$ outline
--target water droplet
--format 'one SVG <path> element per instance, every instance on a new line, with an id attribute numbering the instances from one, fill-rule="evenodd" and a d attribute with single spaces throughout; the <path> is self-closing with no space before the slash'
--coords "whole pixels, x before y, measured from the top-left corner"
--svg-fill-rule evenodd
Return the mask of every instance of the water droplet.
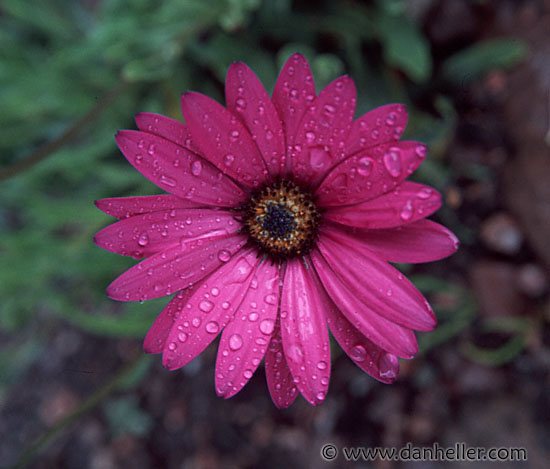
<path id="1" fill-rule="evenodd" d="M 186 341 L 188 337 L 187 333 L 183 332 L 180 332 L 178 335 L 178 340 L 182 343 L 184 343 Z"/>
<path id="2" fill-rule="evenodd" d="M 243 374 L 246 379 L 250 379 L 253 375 L 253 371 L 249 369 L 245 370 Z"/>
<path id="3" fill-rule="evenodd" d="M 199 307 L 200 310 L 206 313 L 210 312 L 213 309 L 214 305 L 211 301 L 207 300 L 204 300 L 200 302 Z"/>
<path id="4" fill-rule="evenodd" d="M 211 294 L 215 297 L 219 295 L 220 292 L 218 288 L 217 287 L 213 287 L 211 290 Z"/>
<path id="5" fill-rule="evenodd" d="M 200 161 L 198 160 L 197 160 L 193 162 L 191 166 L 191 171 L 194 176 L 199 176 L 201 173 L 202 169 L 202 165 Z"/>
<path id="6" fill-rule="evenodd" d="M 329 104 L 325 104 L 323 109 L 325 114 L 330 115 L 334 115 L 336 108 L 332 105 Z"/>
<path id="7" fill-rule="evenodd" d="M 379 365 L 379 374 L 380 378 L 391 379 L 395 379 L 397 376 L 397 372 L 399 363 L 397 358 L 394 354 L 386 353 L 380 357 L 378 365 Z"/>
<path id="8" fill-rule="evenodd" d="M 331 158 L 329 153 L 323 149 L 317 148 L 312 148 L 309 153 L 310 161 L 311 168 L 316 171 L 319 171 L 325 168 L 329 165 Z"/>
<path id="9" fill-rule="evenodd" d="M 242 112 L 246 107 L 246 101 L 242 98 L 237 98 L 236 102 L 236 106 L 237 110 Z"/>
<path id="10" fill-rule="evenodd" d="M 318 362 L 317 366 L 319 370 L 325 370 L 327 367 L 327 363 L 325 361 L 322 361 Z"/>
<path id="11" fill-rule="evenodd" d="M 350 352 L 350 356 L 353 360 L 357 362 L 361 362 L 365 361 L 366 357 L 366 350 L 363 346 L 359 345 L 357 345 L 352 348 Z"/>
<path id="12" fill-rule="evenodd" d="M 176 182 L 175 179 L 172 178 L 165 175 L 162 175 L 160 179 L 160 183 L 164 184 L 170 187 L 172 187 L 176 186 Z"/>
<path id="13" fill-rule="evenodd" d="M 424 145 L 417 145 L 415 149 L 415 152 L 418 157 L 422 159 L 425 158 L 425 157 L 427 153 L 427 147 Z"/>
<path id="14" fill-rule="evenodd" d="M 392 126 L 395 125 L 397 118 L 397 114 L 393 112 L 390 112 L 386 118 L 386 123 L 388 126 Z"/>
<path id="15" fill-rule="evenodd" d="M 223 262 L 228 262 L 231 258 L 231 253 L 227 250 L 223 249 L 218 252 L 218 259 Z"/>
<path id="16" fill-rule="evenodd" d="M 377 140 L 379 136 L 379 131 L 375 129 L 371 133 L 371 137 L 373 140 Z"/>
<path id="17" fill-rule="evenodd" d="M 251 312 L 248 317 L 248 319 L 252 322 L 254 322 L 258 320 L 259 316 L 260 315 L 256 312 Z"/>
<path id="18" fill-rule="evenodd" d="M 399 148 L 395 147 L 391 147 L 386 153 L 383 158 L 384 164 L 387 170 L 392 177 L 399 177 L 402 171 L 401 152 Z"/>
<path id="19" fill-rule="evenodd" d="M 316 395 L 317 399 L 320 401 L 324 400 L 325 396 L 326 396 L 325 392 L 319 391 Z"/>
<path id="20" fill-rule="evenodd" d="M 141 163 L 143 159 L 143 155 L 139 154 L 138 153 L 135 157 L 135 163 L 137 164 L 141 164 Z"/>
<path id="21" fill-rule="evenodd" d="M 263 334 L 270 335 L 273 331 L 275 322 L 271 319 L 265 319 L 261 321 L 259 326 L 260 330 Z"/>
<path id="22" fill-rule="evenodd" d="M 293 344 L 288 347 L 288 350 L 286 354 L 286 357 L 295 363 L 299 364 L 302 363 L 304 358 L 303 351 L 300 345 L 294 344 Z"/>
<path id="23" fill-rule="evenodd" d="M 141 235 L 138 240 L 138 245 L 143 247 L 148 245 L 149 241 L 149 236 L 145 233 Z"/>
<path id="24" fill-rule="evenodd" d="M 205 328 L 208 333 L 214 334 L 218 332 L 219 330 L 219 324 L 215 321 L 211 321 L 206 324 Z"/>
<path id="25" fill-rule="evenodd" d="M 227 310 L 231 306 L 230 302 L 224 301 L 221 306 L 222 306 L 222 309 Z"/>
<path id="26" fill-rule="evenodd" d="M 191 322 L 194 327 L 199 327 L 201 323 L 202 322 L 200 318 L 196 317 L 192 319 L 192 322 Z"/>
<path id="27" fill-rule="evenodd" d="M 226 156 L 225 154 L 224 162 L 225 166 L 231 166 L 233 163 L 235 158 L 234 157 L 232 154 L 227 154 Z"/>
<path id="28" fill-rule="evenodd" d="M 237 141 L 239 137 L 240 134 L 238 130 L 234 130 L 230 132 L 230 140 L 233 142 Z"/>
<path id="29" fill-rule="evenodd" d="M 417 197 L 421 199 L 427 199 L 431 196 L 433 192 L 432 189 L 426 187 L 419 190 L 418 194 L 417 192 Z"/>
<path id="30" fill-rule="evenodd" d="M 230 336 L 229 341 L 229 348 L 234 351 L 235 351 L 239 350 L 242 346 L 243 344 L 243 340 L 241 335 L 237 334 L 234 334 Z"/>
<path id="31" fill-rule="evenodd" d="M 407 221 L 411 219 L 413 215 L 413 208 L 411 200 L 409 199 L 403 207 L 400 212 L 400 217 L 403 221 Z"/>
<path id="32" fill-rule="evenodd" d="M 150 144 L 148 148 L 147 153 L 150 155 L 154 155 L 156 148 L 154 144 Z"/>
<path id="33" fill-rule="evenodd" d="M 175 342 L 171 342 L 170 344 L 169 342 L 168 348 L 170 351 L 174 351 L 177 347 L 177 344 Z"/>
<path id="34" fill-rule="evenodd" d="M 264 297 L 264 301 L 268 304 L 272 305 L 276 305 L 277 303 L 277 296 L 273 294 L 269 294 Z"/>
<path id="35" fill-rule="evenodd" d="M 309 145 L 313 144 L 316 138 L 316 134 L 314 132 L 310 131 L 309 131 L 305 133 L 306 141 Z"/>
<path id="36" fill-rule="evenodd" d="M 267 130 L 265 136 L 267 140 L 272 140 L 274 136 L 273 132 L 271 130 Z"/>
<path id="37" fill-rule="evenodd" d="M 359 159 L 357 172 L 362 176 L 368 177 L 372 173 L 373 165 L 374 167 L 374 162 L 371 158 L 367 157 L 363 157 Z"/>

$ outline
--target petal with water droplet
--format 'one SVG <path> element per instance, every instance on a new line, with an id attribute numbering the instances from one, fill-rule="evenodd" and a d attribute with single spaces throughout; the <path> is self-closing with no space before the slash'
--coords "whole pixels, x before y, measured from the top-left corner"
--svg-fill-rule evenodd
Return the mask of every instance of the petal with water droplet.
<path id="1" fill-rule="evenodd" d="M 306 110 L 315 98 L 316 92 L 312 74 L 308 63 L 304 56 L 300 54 L 293 54 L 287 61 L 283 67 L 277 79 L 273 92 L 272 101 L 282 122 L 283 127 L 285 134 L 285 140 L 286 148 L 292 148 L 295 144 L 295 138 L 299 125 Z M 292 168 L 290 159 L 287 154 L 285 176 L 290 173 Z"/>
<path id="2" fill-rule="evenodd" d="M 292 157 L 295 177 L 300 181 L 311 184 L 315 186 L 326 172 L 345 157 L 345 148 L 344 143 L 348 135 L 355 111 L 356 91 L 353 80 L 346 75 L 338 78 L 326 86 L 307 109 L 297 132 Z M 312 165 L 310 151 L 311 147 L 326 148 L 326 153 L 331 156 L 322 165 L 318 164 Z"/>
<path id="3" fill-rule="evenodd" d="M 435 327 L 436 321 L 433 311 L 419 291 L 395 268 L 379 258 L 371 251 L 365 248 L 365 244 L 341 230 L 332 230 L 319 240 L 318 248 L 336 276 L 358 300 L 365 304 L 379 315 L 405 327 L 418 330 L 431 330 Z M 344 258 L 353 258 L 353 263 L 342 263 Z"/>
<path id="4" fill-rule="evenodd" d="M 327 308 L 325 309 L 329 329 L 334 337 L 341 347 L 357 366 L 376 379 L 382 382 L 391 383 L 397 378 L 399 370 L 399 364 L 397 360 L 386 363 L 388 360 L 384 358 L 387 354 L 387 352 L 371 341 L 357 330 L 336 307 Z M 380 362 L 386 366 L 381 369 Z"/>
<path id="5" fill-rule="evenodd" d="M 325 289 L 334 303 L 349 321 L 365 336 L 380 347 L 400 357 L 411 358 L 418 352 L 418 346 L 413 331 L 394 322 L 382 316 L 376 312 L 367 304 L 358 298 L 355 291 L 351 290 L 333 270 L 318 250 L 314 249 L 310 254 L 314 266 Z M 350 257 L 348 252 L 345 258 Z"/>
<path id="6" fill-rule="evenodd" d="M 255 289 L 249 289 L 244 299 L 237 310 L 233 319 L 223 331 L 218 349 L 216 364 L 216 388 L 218 395 L 228 398 L 239 392 L 252 375 L 245 371 L 254 372 L 264 356 L 270 340 L 270 335 L 265 335 L 260 329 L 261 322 L 253 314 L 258 315 L 261 321 L 269 320 L 275 321 L 277 314 L 277 302 L 273 305 L 262 302 L 263 296 L 269 294 L 278 295 L 279 285 L 278 265 L 263 262 L 256 270 L 256 277 L 259 287 Z"/>
<path id="7" fill-rule="evenodd" d="M 282 343 L 279 318 L 277 318 L 271 339 L 265 357 L 265 370 L 268 387 L 271 397 L 275 405 L 279 408 L 285 408 L 291 405 L 299 394 L 285 357 Z"/>
<path id="8" fill-rule="evenodd" d="M 177 342 L 179 334 L 183 332 L 187 336 L 185 341 L 173 350 L 165 346 L 163 353 L 163 365 L 171 370 L 184 366 L 201 353 L 216 337 L 219 332 L 229 323 L 249 289 L 253 268 L 245 281 L 237 284 L 233 280 L 234 272 L 237 265 L 244 259 L 255 268 L 259 262 L 257 258 L 255 249 L 249 248 L 242 251 L 227 263 L 222 266 L 198 286 L 175 321 L 165 343 Z M 214 286 L 219 289 L 220 293 L 219 297 L 212 297 L 209 293 Z M 201 306 L 206 300 L 212 305 L 206 313 Z M 197 328 L 192 323 L 195 318 L 200 318 L 200 324 Z M 229 303 L 230 307 L 224 307 L 225 302 Z"/>
<path id="9" fill-rule="evenodd" d="M 326 395 L 330 374 L 330 346 L 325 314 L 325 305 L 326 295 L 314 272 L 305 268 L 302 259 L 294 259 L 287 262 L 281 301 L 281 317 L 280 321 L 281 333 L 286 360 L 300 392 L 311 404 L 316 405 L 320 404 Z M 328 365 L 322 371 L 317 365 L 322 361 Z"/>
<path id="10" fill-rule="evenodd" d="M 225 85 L 226 103 L 229 110 L 239 117 L 252 135 L 257 146 L 272 177 L 276 177 L 280 174 L 285 148 L 284 136 L 281 121 L 268 94 L 255 74 L 248 66 L 241 62 L 232 63 L 228 71 Z"/>
<path id="11" fill-rule="evenodd" d="M 458 249 L 459 241 L 451 231 L 441 225 L 428 220 L 419 220 L 398 228 L 375 230 L 356 230 L 350 234 L 359 243 L 376 254 L 380 258 L 390 262 L 411 263 L 429 262 L 441 259 L 451 255 Z"/>
<path id="12" fill-rule="evenodd" d="M 234 255 L 247 241 L 247 237 L 242 234 L 236 234 L 228 235 L 224 232 L 217 236 L 195 239 L 186 244 L 186 249 L 182 251 L 181 246 L 173 246 L 142 261 L 125 272 L 112 282 L 107 289 L 107 294 L 110 298 L 121 301 L 137 301 L 158 298 L 187 287 L 206 276 L 222 263 L 216 255 L 221 249 L 227 249 Z M 167 290 L 172 290 L 168 294 Z"/>
<path id="13" fill-rule="evenodd" d="M 213 166 L 203 159 L 203 168 L 200 178 L 202 184 L 198 183 L 197 177 L 192 174 L 192 164 L 198 158 L 194 153 L 158 136 L 143 132 L 126 130 L 117 132 L 116 140 L 122 152 L 133 166 L 156 185 L 178 197 L 191 200 L 198 204 L 202 204 L 229 207 L 238 206 L 246 200 L 245 194 L 233 181 L 222 174 Z M 151 155 L 139 147 L 154 148 Z M 178 168 L 173 166 L 177 160 Z M 142 158 L 136 160 L 138 156 Z"/>
<path id="14" fill-rule="evenodd" d="M 195 153 L 200 156 L 200 149 L 193 143 L 190 131 L 183 123 L 162 115 L 152 113 L 142 112 L 135 115 L 135 120 L 139 130 L 159 136 L 174 143 Z"/>
<path id="15" fill-rule="evenodd" d="M 162 195 L 127 197 L 120 197 L 100 199 L 95 201 L 96 207 L 107 214 L 120 219 L 128 218 L 137 215 L 159 211 L 166 210 L 198 207 L 199 206 L 196 202 L 171 195 L 172 194 L 164 194 Z"/>
<path id="16" fill-rule="evenodd" d="M 345 144 L 346 154 L 350 156 L 371 147 L 382 144 L 399 140 L 407 124 L 408 116 L 405 106 L 401 104 L 389 104 L 374 109 L 368 112 L 353 122 L 351 129 Z"/>
<path id="17" fill-rule="evenodd" d="M 391 228 L 403 225 L 426 217 L 438 210 L 441 205 L 441 194 L 425 185 L 407 181 L 405 181 L 393 191 L 383 194 L 378 197 L 356 204 L 338 207 L 331 207 L 324 214 L 325 219 L 330 220 L 348 226 L 371 229 Z M 404 218 L 405 212 L 411 215 Z"/>
<path id="18" fill-rule="evenodd" d="M 249 132 L 235 115 L 211 98 L 196 92 L 188 92 L 183 94 L 181 100 L 182 110 L 188 127 L 193 137 L 193 141 L 198 145 L 206 159 L 225 174 L 239 182 L 255 188 L 265 181 L 267 173 L 267 168 Z M 227 164 L 227 155 L 232 155 L 231 164 Z"/>
<path id="19" fill-rule="evenodd" d="M 332 169 L 316 191 L 318 207 L 342 206 L 370 200 L 395 189 L 411 174 L 415 171 L 422 162 L 416 152 L 418 146 L 425 146 L 417 142 L 404 141 L 380 145 L 361 152 L 345 160 Z M 358 171 L 366 156 L 372 160 L 372 170 L 365 177 Z M 345 187 L 340 184 L 343 176 L 347 177 Z"/>
<path id="20" fill-rule="evenodd" d="M 175 209 L 153 212 L 124 219 L 105 227 L 94 236 L 94 242 L 99 246 L 112 252 L 137 258 L 148 257 L 156 253 L 185 242 L 190 242 L 199 238 L 217 237 L 236 232 L 241 226 L 235 222 L 233 213 L 225 211 L 216 211 L 209 209 Z M 227 250 L 228 260 L 232 255 Z M 190 225 L 183 220 L 191 220 Z"/>

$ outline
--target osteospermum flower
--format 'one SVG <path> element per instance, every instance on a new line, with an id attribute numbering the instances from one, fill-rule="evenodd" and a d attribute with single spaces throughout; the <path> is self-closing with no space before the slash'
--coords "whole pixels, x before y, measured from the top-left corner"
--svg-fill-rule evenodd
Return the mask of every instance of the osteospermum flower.
<path id="1" fill-rule="evenodd" d="M 399 140 L 408 119 L 404 105 L 394 104 L 380 107 L 354 120 L 356 93 L 353 80 L 346 76 L 336 79 L 317 96 L 307 60 L 297 53 L 288 60 L 280 73 L 271 98 L 251 69 L 241 62 L 230 65 L 226 81 L 226 108 L 200 93 L 186 92 L 181 100 L 185 124 L 159 115 L 142 113 L 135 116 L 139 131 L 121 130 L 115 138 L 126 159 L 142 174 L 169 194 L 152 196 L 103 199 L 95 202 L 102 211 L 121 219 L 98 233 L 94 241 L 106 250 L 145 259 L 118 277 L 107 289 L 108 296 L 118 301 L 139 301 L 175 294 L 146 335 L 144 347 L 148 353 L 162 353 L 164 366 L 172 370 L 188 364 L 221 333 L 216 362 L 215 383 L 217 394 L 228 399 L 242 389 L 263 359 L 271 398 L 278 407 L 290 406 L 299 392 L 312 404 L 323 402 L 328 389 L 331 366 L 329 332 L 357 365 L 377 380 L 388 383 L 396 379 L 399 368 L 398 357 L 411 358 L 418 352 L 414 330 L 430 330 L 437 324 L 431 308 L 418 290 L 389 262 L 426 262 L 446 257 L 457 249 L 458 239 L 447 229 L 425 218 L 441 206 L 441 195 L 427 186 L 405 180 L 427 156 L 425 144 Z"/>

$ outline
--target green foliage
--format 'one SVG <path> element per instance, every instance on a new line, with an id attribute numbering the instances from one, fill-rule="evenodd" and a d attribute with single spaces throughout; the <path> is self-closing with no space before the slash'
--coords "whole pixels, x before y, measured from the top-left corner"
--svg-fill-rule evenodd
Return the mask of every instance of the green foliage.
<path id="1" fill-rule="evenodd" d="M 466 85 L 480 77 L 490 70 L 494 69 L 511 67 L 519 62 L 527 55 L 528 51 L 527 45 L 522 41 L 515 39 L 506 39 L 500 38 L 487 40 L 475 43 L 469 48 L 459 51 L 444 62 L 442 72 L 445 79 L 454 84 L 459 85 Z"/>

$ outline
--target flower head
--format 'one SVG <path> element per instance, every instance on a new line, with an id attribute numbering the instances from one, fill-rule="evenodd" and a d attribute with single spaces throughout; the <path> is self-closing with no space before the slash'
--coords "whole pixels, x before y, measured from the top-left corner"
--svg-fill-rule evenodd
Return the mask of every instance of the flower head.
<path id="1" fill-rule="evenodd" d="M 142 113 L 135 116 L 139 131 L 120 131 L 115 139 L 129 163 L 168 194 L 154 196 L 102 199 L 95 203 L 102 211 L 121 219 L 97 233 L 94 241 L 106 250 L 145 259 L 118 277 L 106 291 L 116 301 L 138 301 L 176 294 L 150 328 L 143 346 L 148 353 L 162 353 L 164 366 L 175 370 L 192 361 L 220 334 L 215 376 L 217 394 L 226 398 L 233 396 L 248 382 L 263 358 L 270 393 L 277 407 L 289 406 L 300 392 L 312 405 L 324 401 L 328 388 L 331 364 L 328 330 L 356 364 L 379 381 L 390 383 L 398 376 L 398 357 L 411 358 L 418 352 L 413 330 L 430 330 L 437 324 L 431 308 L 417 289 L 389 262 L 426 262 L 446 257 L 457 249 L 458 239 L 447 229 L 425 218 L 441 207 L 441 195 L 427 186 L 405 180 L 422 162 L 428 151 L 423 143 L 399 140 L 408 119 L 404 105 L 395 104 L 379 107 L 354 120 L 356 98 L 354 82 L 347 76 L 339 77 L 317 95 L 306 58 L 295 53 L 283 66 L 271 98 L 251 69 L 242 63 L 231 64 L 226 78 L 226 108 L 200 93 L 188 92 L 181 97 L 185 124 L 159 115 Z"/>

